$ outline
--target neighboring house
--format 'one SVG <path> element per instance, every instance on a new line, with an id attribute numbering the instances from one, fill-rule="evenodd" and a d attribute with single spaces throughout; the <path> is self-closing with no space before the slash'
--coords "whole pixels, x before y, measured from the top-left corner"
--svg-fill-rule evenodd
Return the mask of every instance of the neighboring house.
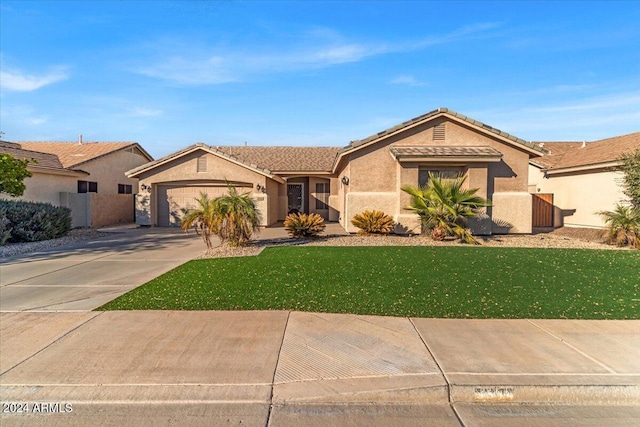
<path id="1" fill-rule="evenodd" d="M 73 227 L 96 227 L 118 223 L 132 222 L 134 218 L 133 194 L 137 192 L 138 184 L 137 179 L 125 177 L 125 171 L 154 160 L 139 144 L 132 142 L 83 142 L 81 136 L 77 142 L 22 141 L 10 143 L 12 148 L 22 150 L 21 158 L 35 158 L 39 163 L 28 166 L 34 177 L 25 179 L 26 193 L 19 199 L 45 202 L 72 208 Z M 29 153 L 38 153 L 39 157 L 35 157 Z M 50 178 L 55 173 L 56 179 Z"/>
<path id="2" fill-rule="evenodd" d="M 419 233 L 419 222 L 417 216 L 406 210 L 411 198 L 400 189 L 405 184 L 421 185 L 426 183 L 430 171 L 446 175 L 461 174 L 467 177 L 466 186 L 479 189 L 478 194 L 491 200 L 492 205 L 483 216 L 470 225 L 476 234 L 531 233 L 532 196 L 528 193 L 528 161 L 545 153 L 540 147 L 445 108 L 440 108 L 364 139 L 352 142 L 344 148 L 325 147 L 216 147 L 199 143 L 157 160 L 128 171 L 126 176 L 140 180 L 137 210 L 137 223 L 162 226 L 178 225 L 183 209 L 195 206 L 195 200 L 202 191 L 214 196 L 225 193 L 227 182 L 251 193 L 262 214 L 262 225 L 267 226 L 283 220 L 289 211 L 316 212 L 329 221 L 338 221 L 348 231 L 358 231 L 349 221 L 357 214 L 367 209 L 381 210 L 394 217 L 398 224 L 396 233 Z"/>
<path id="3" fill-rule="evenodd" d="M 623 174 L 619 169 L 621 155 L 640 149 L 640 132 L 591 142 L 549 142 L 537 143 L 549 153 L 542 157 L 531 159 L 529 169 L 529 177 L 530 191 L 540 199 L 541 209 L 548 209 L 553 215 L 545 215 L 551 221 L 542 225 L 558 227 L 564 226 L 577 227 L 605 227 L 604 219 L 596 212 L 606 210 L 613 210 L 616 204 L 626 199 L 621 184 Z"/>
<path id="4" fill-rule="evenodd" d="M 28 166 L 28 170 L 32 175 L 32 177 L 26 178 L 24 182 L 26 187 L 23 195 L 17 198 L 13 198 L 7 195 L 0 195 L 1 198 L 50 203 L 54 205 L 60 205 L 60 192 L 76 192 L 77 180 L 86 180 L 90 173 L 85 171 L 73 168 L 65 168 L 56 155 L 24 149 L 18 144 L 5 141 L 0 141 L 0 153 L 4 154 L 8 154 L 17 159 L 27 159 L 32 161 Z"/>

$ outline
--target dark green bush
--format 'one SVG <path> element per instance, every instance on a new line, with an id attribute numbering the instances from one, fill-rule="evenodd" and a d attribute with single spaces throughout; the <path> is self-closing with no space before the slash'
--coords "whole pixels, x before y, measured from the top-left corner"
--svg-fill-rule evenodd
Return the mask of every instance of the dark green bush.
<path id="1" fill-rule="evenodd" d="M 32 242 L 52 239 L 65 236 L 71 228 L 71 209 L 64 207 L 59 207 L 46 203 L 42 203 L 19 201 L 0 200 L 0 244 L 4 240 L 9 243 Z"/>

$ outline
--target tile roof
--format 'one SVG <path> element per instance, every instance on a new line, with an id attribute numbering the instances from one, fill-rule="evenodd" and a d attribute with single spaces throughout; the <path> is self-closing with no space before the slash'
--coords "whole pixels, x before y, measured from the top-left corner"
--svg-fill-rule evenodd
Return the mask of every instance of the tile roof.
<path id="1" fill-rule="evenodd" d="M 596 141 L 583 143 L 579 142 L 546 142 L 542 143 L 544 148 L 550 152 L 550 154 L 533 160 L 532 163 L 541 166 L 545 169 L 553 170 L 571 168 L 584 167 L 614 162 L 617 162 L 622 155 L 640 148 L 640 131 L 635 133 L 614 137 Z"/>
<path id="2" fill-rule="evenodd" d="M 403 146 L 390 147 L 390 151 L 395 157 L 402 156 L 415 156 L 438 157 L 502 157 L 502 153 L 494 148 L 487 146 Z"/>
<path id="3" fill-rule="evenodd" d="M 254 164 L 274 172 L 327 172 L 331 171 L 334 160 L 341 147 L 305 147 L 283 146 L 220 146 L 211 148 L 229 156 L 236 158 L 245 163 Z"/>
<path id="4" fill-rule="evenodd" d="M 59 160 L 57 156 L 47 153 L 24 149 L 18 144 L 4 141 L 0 141 L 0 153 L 8 154 L 17 159 L 35 159 L 38 167 L 61 170 L 65 169 Z"/>
<path id="5" fill-rule="evenodd" d="M 456 112 L 447 108 L 442 107 L 392 127 L 360 140 L 353 141 L 342 151 L 348 151 L 359 146 L 379 139 L 413 125 L 427 120 L 441 114 L 446 114 L 481 128 L 488 132 L 504 138 L 533 150 L 543 153 L 545 151 L 537 145 L 485 124 L 469 117 Z"/>
<path id="6" fill-rule="evenodd" d="M 73 167 L 117 151 L 132 147 L 139 148 L 150 160 L 151 158 L 136 142 L 83 142 L 80 144 L 77 142 L 61 142 L 39 141 L 18 141 L 17 143 L 24 149 L 38 151 L 56 155 L 65 168 Z"/>

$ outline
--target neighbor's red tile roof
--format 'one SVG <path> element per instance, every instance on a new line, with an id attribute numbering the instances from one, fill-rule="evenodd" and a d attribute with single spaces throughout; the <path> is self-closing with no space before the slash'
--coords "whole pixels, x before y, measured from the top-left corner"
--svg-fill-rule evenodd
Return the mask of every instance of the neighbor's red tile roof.
<path id="1" fill-rule="evenodd" d="M 551 153 L 531 161 L 533 163 L 547 169 L 561 169 L 595 165 L 609 163 L 618 161 L 623 154 L 628 153 L 640 148 L 640 132 L 585 143 L 579 142 L 546 142 L 542 143 L 544 149 Z"/>
<path id="2" fill-rule="evenodd" d="M 83 142 L 80 144 L 77 142 L 57 142 L 35 141 L 19 141 L 15 142 L 23 149 L 37 151 L 56 155 L 64 167 L 68 168 L 76 166 L 114 152 L 132 147 L 136 147 L 146 154 L 142 148 L 136 142 Z"/>

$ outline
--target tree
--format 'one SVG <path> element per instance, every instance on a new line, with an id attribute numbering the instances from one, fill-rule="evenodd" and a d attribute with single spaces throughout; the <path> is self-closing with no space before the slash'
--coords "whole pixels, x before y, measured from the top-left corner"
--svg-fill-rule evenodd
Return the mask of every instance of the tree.
<path id="1" fill-rule="evenodd" d="M 216 233 L 219 222 L 219 216 L 215 208 L 214 200 L 211 200 L 206 193 L 201 193 L 201 197 L 196 200 L 199 206 L 200 207 L 185 210 L 185 215 L 182 219 L 181 228 L 187 232 L 192 226 L 197 234 L 201 236 L 208 249 L 212 249 L 211 235 Z"/>
<path id="2" fill-rule="evenodd" d="M 490 201 L 476 195 L 477 189 L 462 189 L 466 178 L 462 177 L 447 179 L 430 173 L 427 185 L 422 187 L 406 185 L 401 189 L 412 196 L 410 206 L 404 209 L 415 211 L 420 217 L 424 233 L 430 230 L 433 240 L 443 240 L 448 236 L 456 236 L 465 243 L 480 244 L 466 227 L 466 221 L 478 215 L 480 208 L 490 206 Z"/>
<path id="3" fill-rule="evenodd" d="M 623 155 L 620 160 L 623 162 L 622 169 L 624 175 L 623 180 L 624 194 L 629 198 L 631 203 L 636 209 L 640 209 L 640 147 L 633 152 Z"/>
<path id="4" fill-rule="evenodd" d="M 13 197 L 18 197 L 23 195 L 26 188 L 24 183 L 24 179 L 33 176 L 27 169 L 30 162 L 28 159 L 17 159 L 10 155 L 4 153 L 0 155 L 0 193 L 6 193 Z"/>
<path id="5" fill-rule="evenodd" d="M 228 185 L 228 194 L 210 200 L 207 194 L 201 192 L 201 197 L 197 201 L 199 206 L 185 211 L 185 215 L 182 220 L 181 227 L 186 231 L 193 227 L 202 238 L 208 249 L 212 249 L 211 234 L 217 235 L 222 243 L 228 242 L 232 246 L 240 246 L 246 244 L 251 238 L 254 232 L 259 231 L 260 214 L 248 192 L 241 195 L 233 185 Z"/>
<path id="6" fill-rule="evenodd" d="M 228 185 L 229 191 L 227 195 L 221 196 L 214 200 L 215 211 L 219 218 L 217 225 L 217 234 L 223 244 L 226 240 L 232 246 L 238 246 L 245 245 L 251 238 L 254 232 L 258 231 L 261 218 L 257 208 L 249 193 L 239 194 L 234 185 Z"/>

